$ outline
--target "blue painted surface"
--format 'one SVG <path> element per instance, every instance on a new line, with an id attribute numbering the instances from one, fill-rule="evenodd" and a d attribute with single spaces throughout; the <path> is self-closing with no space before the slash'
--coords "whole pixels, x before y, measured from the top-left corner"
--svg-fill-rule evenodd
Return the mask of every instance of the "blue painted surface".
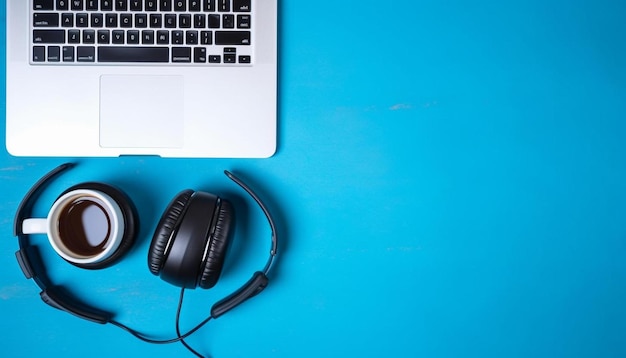
<path id="1" fill-rule="evenodd" d="M 91 273 L 71 267 L 53 254 L 44 237 L 38 237 L 52 277 L 92 304 L 116 312 L 118 320 L 155 336 L 172 336 L 178 291 L 147 271 L 146 254 L 153 229 L 164 207 L 178 191 L 189 186 L 234 197 L 240 216 L 236 241 L 219 284 L 213 290 L 188 292 L 183 311 L 183 325 L 189 327 L 207 315 L 211 304 L 239 286 L 264 263 L 270 235 L 261 213 L 220 171 L 229 168 L 243 174 L 267 198 L 278 219 L 284 240 L 277 273 L 264 293 L 201 330 L 189 343 L 215 357 L 381 357 L 625 357 L 626 349 L 626 3 L 619 1 L 397 1 L 389 3 L 347 0 L 322 7 L 319 2 L 281 1 L 281 34 L 279 150 L 272 159 L 197 160 L 130 157 L 77 159 L 78 167 L 55 181 L 34 210 L 42 216 L 60 191 L 80 181 L 97 180 L 113 183 L 128 193 L 138 207 L 142 226 L 136 247 L 118 266 Z M 14 210 L 28 188 L 49 169 L 71 158 L 14 158 L 2 150 L 0 157 L 0 230 L 6 238 L 0 243 L 0 307 L 3 356 L 60 355 L 70 357 L 127 355 L 168 357 L 188 354 L 181 345 L 154 346 L 143 343 L 114 327 L 93 325 L 41 304 L 34 285 L 24 279 L 12 256 L 18 243 L 10 237 Z"/>

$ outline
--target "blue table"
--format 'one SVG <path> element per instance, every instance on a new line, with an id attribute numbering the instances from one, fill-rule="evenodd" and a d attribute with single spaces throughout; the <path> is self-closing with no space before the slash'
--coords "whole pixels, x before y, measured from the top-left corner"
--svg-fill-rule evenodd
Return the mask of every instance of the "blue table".
<path id="1" fill-rule="evenodd" d="M 139 210 L 141 226 L 137 244 L 119 264 L 101 271 L 82 271 L 60 260 L 41 236 L 37 237 L 52 278 L 89 303 L 115 312 L 118 320 L 154 337 L 173 337 L 178 290 L 148 272 L 146 254 L 155 225 L 169 200 L 183 188 L 202 189 L 233 198 L 240 220 L 222 278 L 215 289 L 188 291 L 182 311 L 182 327 L 191 327 L 209 314 L 210 305 L 242 284 L 265 263 L 270 232 L 259 209 L 221 173 L 226 168 L 241 174 L 261 193 L 278 220 L 283 240 L 277 270 L 265 292 L 200 330 L 189 342 L 201 352 L 221 357 L 626 357 L 626 1 L 409 1 L 392 2 L 338 1 L 331 5 L 302 1 L 281 1 L 279 150 L 271 159 L 47 158 L 15 158 L 0 149 L 0 231 L 5 236 L 0 245 L 0 323 L 2 356 L 110 357 L 115 356 L 189 356 L 180 344 L 160 346 L 145 344 L 112 325 L 96 325 L 43 305 L 33 283 L 25 280 L 14 259 L 17 242 L 11 237 L 13 213 L 25 192 L 42 175 L 65 160 L 79 163 L 50 186 L 34 209 L 43 216 L 61 190 L 82 181 L 99 180 L 118 186 L 132 198 Z M 2 0 L 2 30 L 6 17 Z"/>

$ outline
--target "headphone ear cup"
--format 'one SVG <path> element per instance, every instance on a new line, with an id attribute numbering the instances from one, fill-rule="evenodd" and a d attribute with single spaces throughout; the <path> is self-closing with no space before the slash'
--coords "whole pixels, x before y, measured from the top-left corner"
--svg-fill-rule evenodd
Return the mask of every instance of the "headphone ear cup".
<path id="1" fill-rule="evenodd" d="M 155 275 L 159 275 L 166 258 L 165 252 L 169 241 L 179 225 L 188 203 L 193 193 L 193 190 L 184 190 L 177 195 L 170 203 L 164 212 L 158 224 L 152 239 L 148 254 L 148 263 L 150 271 Z"/>
<path id="2" fill-rule="evenodd" d="M 231 203 L 225 199 L 221 199 L 221 203 L 216 222 L 214 226 L 214 231 L 213 236 L 209 243 L 208 253 L 204 263 L 202 273 L 198 282 L 198 286 L 205 289 L 213 287 L 217 282 L 222 270 L 226 253 L 230 244 L 230 233 L 234 220 L 234 211 Z"/>

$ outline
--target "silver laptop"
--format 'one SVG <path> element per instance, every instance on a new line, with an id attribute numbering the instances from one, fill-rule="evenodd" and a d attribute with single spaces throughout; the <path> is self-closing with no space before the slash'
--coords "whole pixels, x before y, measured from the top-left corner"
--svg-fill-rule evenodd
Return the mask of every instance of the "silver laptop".
<path id="1" fill-rule="evenodd" d="M 277 119 L 277 0 L 7 0 L 6 141 L 8 151 L 15 156 L 92 156 L 157 155 L 165 157 L 269 157 L 276 151 Z"/>

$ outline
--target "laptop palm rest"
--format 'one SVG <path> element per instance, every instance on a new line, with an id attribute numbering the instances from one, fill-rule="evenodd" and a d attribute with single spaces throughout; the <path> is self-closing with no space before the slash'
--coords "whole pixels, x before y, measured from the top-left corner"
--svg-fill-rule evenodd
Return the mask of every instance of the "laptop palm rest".
<path id="1" fill-rule="evenodd" d="M 179 148 L 183 146 L 184 126 L 183 110 L 184 106 L 183 76 L 135 75 L 103 75 L 100 79 L 100 146 L 108 148 Z"/>

